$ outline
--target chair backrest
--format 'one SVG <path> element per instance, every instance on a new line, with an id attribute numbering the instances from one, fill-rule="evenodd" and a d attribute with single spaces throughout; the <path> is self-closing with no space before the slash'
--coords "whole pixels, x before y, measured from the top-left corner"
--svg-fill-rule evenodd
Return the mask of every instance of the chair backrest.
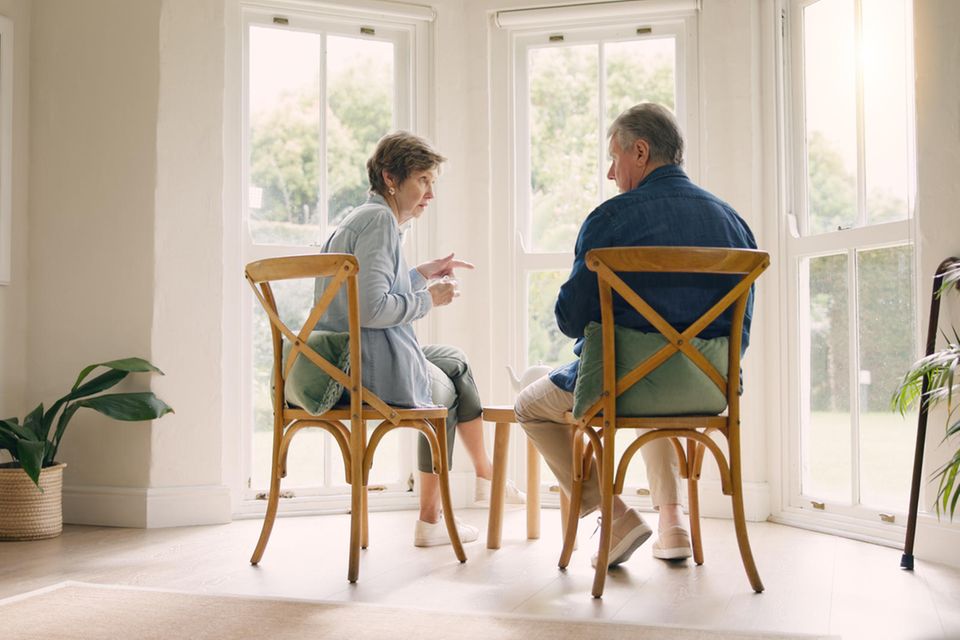
<path id="1" fill-rule="evenodd" d="M 270 321 L 273 347 L 273 364 L 274 410 L 280 413 L 284 405 L 284 384 L 298 358 L 304 356 L 350 392 L 352 413 L 358 413 L 365 403 L 376 409 L 388 421 L 397 423 L 396 412 L 374 394 L 362 386 L 361 355 L 361 339 L 357 277 L 360 268 L 357 259 L 351 254 L 321 254 L 266 259 L 249 263 L 245 270 L 245 276 Z M 347 291 L 349 346 L 349 375 L 311 348 L 307 340 L 320 319 L 344 286 Z M 296 334 L 280 318 L 271 284 L 277 281 L 320 277 L 330 278 L 323 293 L 315 302 L 306 320 Z M 291 346 L 285 365 L 283 361 L 283 341 L 285 337 Z"/>
<path id="2" fill-rule="evenodd" d="M 685 354 L 718 388 L 726 396 L 730 417 L 738 413 L 740 353 L 744 316 L 752 284 L 769 265 L 769 254 L 759 250 L 692 247 L 614 247 L 588 251 L 586 258 L 586 266 L 597 274 L 600 300 L 603 353 L 603 395 L 583 416 L 582 421 L 588 421 L 603 409 L 605 417 L 615 415 L 616 399 L 678 352 Z M 736 281 L 722 297 L 683 331 L 677 330 L 617 274 L 619 272 L 714 274 L 734 276 Z M 647 320 L 666 340 L 666 344 L 618 380 L 616 373 L 613 291 L 617 292 L 633 309 Z M 731 307 L 733 311 L 729 337 L 728 376 L 718 370 L 691 341 Z"/>

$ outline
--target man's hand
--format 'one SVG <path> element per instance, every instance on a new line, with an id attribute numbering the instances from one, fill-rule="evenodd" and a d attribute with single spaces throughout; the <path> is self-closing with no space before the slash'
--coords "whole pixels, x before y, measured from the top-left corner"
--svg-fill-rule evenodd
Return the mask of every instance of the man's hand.
<path id="1" fill-rule="evenodd" d="M 454 269 L 459 268 L 473 269 L 476 267 L 472 263 L 454 259 L 454 252 L 447 256 L 423 263 L 416 267 L 417 271 L 426 279 L 438 279 L 445 276 L 454 277 Z"/>
<path id="2" fill-rule="evenodd" d="M 444 306 L 450 303 L 458 294 L 455 281 L 448 281 L 439 281 L 431 285 L 428 289 L 431 296 L 434 307 Z"/>

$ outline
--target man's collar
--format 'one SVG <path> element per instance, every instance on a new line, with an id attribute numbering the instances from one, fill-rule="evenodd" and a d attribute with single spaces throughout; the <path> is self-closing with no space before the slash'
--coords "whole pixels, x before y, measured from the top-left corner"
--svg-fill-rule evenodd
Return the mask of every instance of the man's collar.
<path id="1" fill-rule="evenodd" d="M 635 189 L 637 189 L 652 182 L 665 178 L 682 176 L 683 177 L 687 177 L 684 171 L 679 165 L 671 164 L 663 165 L 655 169 L 651 172 L 639 183 Z"/>

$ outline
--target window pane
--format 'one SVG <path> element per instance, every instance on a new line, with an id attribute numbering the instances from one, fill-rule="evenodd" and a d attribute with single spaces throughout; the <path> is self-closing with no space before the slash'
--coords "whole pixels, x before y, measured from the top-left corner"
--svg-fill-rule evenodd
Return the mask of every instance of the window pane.
<path id="1" fill-rule="evenodd" d="M 908 204 L 912 190 L 910 186 L 910 168 L 916 164 L 910 139 L 913 133 L 909 102 L 913 84 L 913 71 L 910 56 L 910 45 L 912 38 L 911 3 L 907 0 L 872 0 L 861 3 L 863 41 L 861 57 L 863 61 L 866 204 L 868 223 L 878 223 L 908 218 Z"/>
<path id="2" fill-rule="evenodd" d="M 378 140 L 393 129 L 394 63 L 394 45 L 390 43 L 346 37 L 329 36 L 327 40 L 328 101 L 327 108 L 327 160 L 328 218 L 330 225 L 335 226 L 351 210 L 365 201 L 369 185 L 365 164 L 372 153 Z"/>
<path id="3" fill-rule="evenodd" d="M 674 37 L 668 37 L 610 43 L 604 44 L 606 93 L 606 122 L 611 122 L 627 108 L 644 101 L 656 102 L 676 111 L 675 50 L 676 46 Z M 605 180 L 603 186 L 603 200 L 616 195 L 618 189 L 613 181 Z"/>
<path id="4" fill-rule="evenodd" d="M 529 112 L 532 222 L 530 245 L 534 251 L 572 251 L 580 223 L 598 202 L 599 165 L 598 132 L 598 45 L 579 45 L 529 49 L 529 75 L 530 107 Z"/>
<path id="5" fill-rule="evenodd" d="M 528 301 L 528 347 L 527 360 L 529 365 L 542 364 L 554 366 L 571 362 L 576 358 L 572 350 L 574 342 L 561 333 L 558 329 L 554 311 L 559 289 L 570 272 L 566 271 L 542 271 L 529 274 L 527 281 Z"/>
<path id="6" fill-rule="evenodd" d="M 273 415 L 271 392 L 272 380 L 273 354 L 269 320 L 257 301 L 253 300 L 253 359 L 254 363 L 253 382 L 254 426 L 251 481 L 253 489 L 263 489 L 269 486 L 272 449 Z M 288 475 L 283 482 L 284 489 L 306 486 L 318 486 L 323 484 L 323 448 L 327 436 L 319 431 L 310 429 L 297 435 L 295 444 L 291 446 L 288 462 Z M 295 333 L 306 319 L 313 301 L 313 280 L 299 279 L 280 282 L 272 285 L 280 317 Z"/>
<path id="7" fill-rule="evenodd" d="M 854 7 L 853 0 L 822 0 L 803 9 L 804 38 L 803 42 L 806 131 L 808 233 L 817 234 L 853 226 L 857 219 L 857 132 Z"/>
<path id="8" fill-rule="evenodd" d="M 806 259 L 804 263 L 809 289 L 809 309 L 806 359 L 809 364 L 809 380 L 801 381 L 801 398 L 805 395 L 801 425 L 802 457 L 802 492 L 809 496 L 849 504 L 851 499 L 851 430 L 849 399 L 848 281 L 847 254 Z"/>
<path id="9" fill-rule="evenodd" d="M 912 246 L 901 246 L 857 252 L 860 368 L 860 502 L 867 506 L 904 509 L 908 502 L 915 436 L 916 414 L 902 418 L 899 413 L 890 409 L 890 399 L 904 373 L 916 359 L 913 289 Z"/>
<path id="10" fill-rule="evenodd" d="M 264 27 L 251 27 L 249 54 L 249 107 L 250 129 L 249 188 L 249 224 L 252 241 L 263 244 L 309 244 L 317 241 L 320 229 L 318 220 L 320 111 L 319 67 L 321 35 Z"/>

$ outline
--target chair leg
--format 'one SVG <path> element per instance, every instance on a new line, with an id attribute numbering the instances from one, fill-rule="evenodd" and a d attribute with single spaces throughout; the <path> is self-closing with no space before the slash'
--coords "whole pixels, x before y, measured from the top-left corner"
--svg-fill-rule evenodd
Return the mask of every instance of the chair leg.
<path id="1" fill-rule="evenodd" d="M 567 493 L 561 490 L 559 493 L 559 499 L 561 519 L 560 520 L 561 531 L 565 537 L 566 534 L 566 527 L 569 521 L 570 505 L 570 499 Z M 576 532 L 575 530 L 572 548 L 576 550 L 578 545 L 577 542 Z"/>
<path id="2" fill-rule="evenodd" d="M 608 566 L 612 529 L 613 487 L 614 477 L 613 471 L 615 446 L 614 441 L 614 429 L 610 426 L 605 426 L 604 431 L 602 457 L 602 463 L 599 470 L 598 477 L 601 499 L 601 518 L 600 537 L 597 562 L 592 591 L 593 598 L 602 598 Z"/>
<path id="3" fill-rule="evenodd" d="M 438 440 L 440 456 L 439 464 L 434 465 L 440 470 L 439 480 L 442 508 L 447 529 L 456 557 L 461 563 L 466 562 L 466 558 L 456 525 L 452 504 L 449 485 L 445 418 L 431 420 Z"/>
<path id="4" fill-rule="evenodd" d="M 740 460 L 740 450 L 739 435 L 736 429 L 732 429 L 728 438 L 730 461 L 731 485 L 731 496 L 735 528 L 740 552 L 745 570 L 753 590 L 759 594 L 763 591 L 764 587 L 756 567 L 749 542 L 746 525 L 744 508 Z"/>
<path id="5" fill-rule="evenodd" d="M 698 479 L 692 475 L 688 479 L 688 488 L 689 520 L 693 554 L 693 558 L 696 565 L 702 565 L 704 561 L 702 546 L 701 527 L 699 509 L 699 496 Z"/>
<path id="6" fill-rule="evenodd" d="M 279 499 L 280 481 L 279 469 L 276 463 L 273 463 L 271 473 L 271 482 L 267 507 L 262 527 L 261 533 L 250 561 L 252 565 L 257 565 L 261 559 L 272 531 L 278 508 Z"/>
<path id="7" fill-rule="evenodd" d="M 568 501 L 566 517 L 564 521 L 563 540 L 563 545 L 561 555 L 558 564 L 559 568 L 564 569 L 568 566 L 570 560 L 576 543 L 579 515 L 582 499 L 582 493 L 583 481 L 582 478 L 578 480 L 574 479 L 571 489 L 571 495 Z"/>
<path id="8" fill-rule="evenodd" d="M 493 465 L 493 474 L 488 519 L 487 549 L 499 549 L 501 545 L 507 459 L 509 446 L 510 428 L 510 423 L 497 423 L 495 430 Z"/>
<path id="9" fill-rule="evenodd" d="M 701 462 L 706 447 L 692 439 L 687 439 L 687 477 L 690 531 L 692 544 L 693 557 L 696 565 L 702 565 L 704 561 L 702 546 L 701 526 L 699 510 L 699 482 Z"/>
<path id="10" fill-rule="evenodd" d="M 369 492 L 367 486 L 363 486 L 361 494 L 361 549 L 367 549 L 369 545 L 369 513 L 368 504 Z"/>
<path id="11" fill-rule="evenodd" d="M 350 444 L 351 466 L 351 512 L 348 576 L 349 583 L 356 583 L 359 573 L 359 556 L 361 544 L 363 517 L 363 493 L 365 489 L 363 482 L 363 471 L 365 451 L 365 444 L 363 421 L 355 417 L 351 422 L 351 440 Z"/>
<path id="12" fill-rule="evenodd" d="M 568 566 L 572 553 L 576 544 L 576 537 L 582 501 L 583 483 L 589 475 L 593 450 L 592 445 L 588 444 L 584 453 L 583 438 L 575 428 L 573 434 L 573 443 L 571 464 L 573 471 L 571 485 L 571 493 L 566 506 L 566 515 L 562 516 L 563 524 L 563 544 L 560 559 L 558 563 L 559 568 L 564 569 Z M 561 487 L 561 511 L 563 514 L 564 495 Z"/>
<path id="13" fill-rule="evenodd" d="M 280 451 L 284 426 L 279 414 L 275 413 L 274 424 L 274 433 L 272 450 L 271 479 L 268 502 L 260 535 L 250 561 L 252 565 L 257 565 L 262 558 L 274 524 L 278 508 L 281 477 L 286 474 L 281 472 L 280 457 Z"/>

